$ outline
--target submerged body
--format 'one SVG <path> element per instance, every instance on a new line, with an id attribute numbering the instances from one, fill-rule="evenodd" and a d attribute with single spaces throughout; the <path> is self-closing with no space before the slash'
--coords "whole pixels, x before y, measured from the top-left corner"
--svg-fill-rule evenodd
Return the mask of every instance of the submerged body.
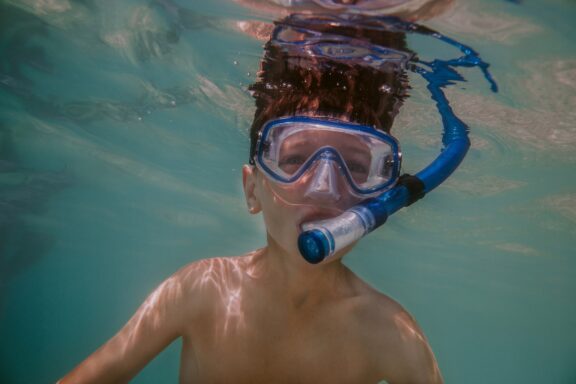
<path id="1" fill-rule="evenodd" d="M 183 340 L 180 375 L 180 383 L 377 383 L 385 379 L 388 383 L 441 383 L 442 379 L 433 354 L 422 332 L 412 318 L 398 303 L 370 287 L 342 264 L 341 257 L 351 249 L 343 250 L 329 262 L 316 265 L 309 264 L 299 254 L 295 240 L 303 222 L 332 215 L 329 210 L 309 205 L 294 206 L 285 204 L 277 198 L 265 176 L 254 167 L 247 165 L 243 167 L 243 181 L 247 204 L 251 214 L 262 212 L 267 230 L 267 247 L 241 257 L 205 259 L 188 265 L 169 278 L 155 290 L 121 331 L 67 376 L 59 383 L 110 383 L 127 382 L 166 346 L 179 337 Z"/>
<path id="2" fill-rule="evenodd" d="M 212 287 L 213 299 L 197 332 L 184 337 L 181 382 L 264 383 L 375 383 L 385 378 L 390 383 L 411 382 L 434 383 L 440 381 L 433 357 L 421 333 L 410 316 L 395 302 L 370 288 L 339 262 L 326 268 L 330 271 L 317 271 L 303 264 L 316 278 L 289 282 L 283 266 L 270 263 L 269 248 L 241 258 L 220 261 L 224 276 L 234 276 L 238 289 L 222 296 L 217 286 Z M 196 360 L 194 365 L 186 360 Z"/>
<path id="3" fill-rule="evenodd" d="M 90 383 L 127 382 L 154 356 L 176 338 L 183 337 L 180 374 L 180 383 L 376 383 L 382 380 L 392 383 L 440 383 L 441 379 L 434 358 L 422 333 L 412 318 L 398 303 L 369 287 L 340 262 L 330 263 L 320 269 L 298 260 L 298 265 L 283 262 L 273 255 L 274 250 L 269 247 L 241 257 L 208 259 L 188 265 L 164 282 L 148 299 L 120 332 L 60 383 Z"/>

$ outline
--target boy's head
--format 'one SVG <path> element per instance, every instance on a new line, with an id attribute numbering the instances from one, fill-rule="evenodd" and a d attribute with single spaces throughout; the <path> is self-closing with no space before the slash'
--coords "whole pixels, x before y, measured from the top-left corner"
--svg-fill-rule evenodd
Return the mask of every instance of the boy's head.
<path id="1" fill-rule="evenodd" d="M 391 187 L 396 181 L 399 173 L 400 155 L 396 140 L 388 134 L 408 88 L 405 64 L 413 55 L 407 51 L 404 34 L 392 30 L 376 18 L 292 15 L 277 23 L 271 39 L 266 45 L 264 57 L 257 81 L 250 88 L 256 101 L 256 111 L 250 134 L 251 142 L 250 163 L 259 167 L 244 167 L 244 184 L 248 205 L 252 213 L 263 211 L 269 238 L 291 252 L 297 252 L 295 245 L 300 226 L 305 222 L 335 216 L 362 200 Z"/>
<path id="2" fill-rule="evenodd" d="M 259 133 L 266 122 L 281 117 L 300 115 L 335 118 L 368 126 L 389 133 L 394 119 L 407 93 L 408 86 L 404 63 L 411 54 L 407 47 L 404 34 L 393 30 L 374 18 L 355 16 L 353 20 L 339 18 L 335 16 L 314 16 L 292 15 L 276 23 L 272 37 L 265 47 L 265 53 L 257 81 L 249 87 L 256 101 L 256 110 L 250 133 L 251 145 L 249 162 L 253 163 Z"/>

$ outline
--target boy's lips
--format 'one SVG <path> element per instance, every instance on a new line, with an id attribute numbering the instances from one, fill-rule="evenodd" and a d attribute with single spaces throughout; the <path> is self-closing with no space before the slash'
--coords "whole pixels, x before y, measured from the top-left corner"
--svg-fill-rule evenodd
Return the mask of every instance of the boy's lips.
<path id="1" fill-rule="evenodd" d="M 303 224 L 311 222 L 317 221 L 334 218 L 342 213 L 342 210 L 333 209 L 328 210 L 317 210 L 310 212 L 305 213 L 298 221 L 298 226 L 301 228 Z"/>

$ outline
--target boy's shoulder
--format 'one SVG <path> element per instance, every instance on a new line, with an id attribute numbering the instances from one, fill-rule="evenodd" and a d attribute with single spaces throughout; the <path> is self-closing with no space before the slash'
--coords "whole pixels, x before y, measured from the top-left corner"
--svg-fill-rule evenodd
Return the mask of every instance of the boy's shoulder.
<path id="1" fill-rule="evenodd" d="M 167 281 L 172 279 L 178 282 L 186 293 L 193 294 L 201 290 L 205 293 L 209 292 L 213 288 L 219 289 L 223 283 L 229 284 L 233 284 L 242 279 L 245 272 L 246 255 L 242 256 L 228 257 L 217 257 L 197 260 L 184 266 L 168 279 Z"/>
<path id="2" fill-rule="evenodd" d="M 359 297 L 352 313 L 354 325 L 362 339 L 362 343 L 368 354 L 367 359 L 371 360 L 372 364 L 387 375 L 394 382 L 422 382 L 431 383 L 442 382 L 433 353 L 423 332 L 412 315 L 398 302 L 386 295 L 373 289 L 367 289 Z"/>
<path id="3" fill-rule="evenodd" d="M 368 286 L 360 291 L 360 294 L 354 298 L 353 302 L 352 309 L 349 313 L 353 322 L 367 332 L 370 340 L 376 342 L 381 338 L 389 340 L 392 338 L 401 338 L 408 333 L 420 332 L 415 320 L 403 306 L 387 295 Z"/>
<path id="4" fill-rule="evenodd" d="M 240 263 L 244 263 L 241 257 L 218 257 L 198 260 L 185 265 L 161 283 L 152 294 L 150 298 L 162 298 L 165 304 L 181 305 L 185 301 L 187 304 L 196 303 L 195 307 L 201 306 L 203 297 L 210 301 L 210 294 L 218 290 L 223 283 L 231 283 L 240 278 L 241 270 Z"/>

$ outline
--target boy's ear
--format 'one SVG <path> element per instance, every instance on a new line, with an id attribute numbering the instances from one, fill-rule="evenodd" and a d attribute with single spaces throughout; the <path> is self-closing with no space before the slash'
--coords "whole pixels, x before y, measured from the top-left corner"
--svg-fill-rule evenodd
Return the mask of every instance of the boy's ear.
<path id="1" fill-rule="evenodd" d="M 257 171 L 255 167 L 250 165 L 244 165 L 242 169 L 242 173 L 243 185 L 246 201 L 248 209 L 251 214 L 255 214 L 261 211 L 261 204 L 256 192 L 256 176 Z"/>

